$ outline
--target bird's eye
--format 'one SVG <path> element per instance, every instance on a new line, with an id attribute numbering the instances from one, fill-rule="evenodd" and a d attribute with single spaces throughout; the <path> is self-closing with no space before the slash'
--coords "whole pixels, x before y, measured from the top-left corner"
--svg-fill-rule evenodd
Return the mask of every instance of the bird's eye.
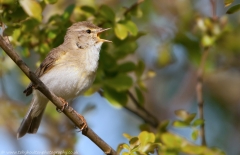
<path id="1" fill-rule="evenodd" d="M 91 32 L 91 30 L 89 29 L 85 31 L 90 34 Z"/>

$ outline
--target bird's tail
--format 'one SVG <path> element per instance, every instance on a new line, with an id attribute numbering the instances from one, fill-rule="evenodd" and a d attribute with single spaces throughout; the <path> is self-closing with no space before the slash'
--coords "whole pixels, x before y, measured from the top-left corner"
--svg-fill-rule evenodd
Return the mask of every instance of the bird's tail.
<path id="1" fill-rule="evenodd" d="M 40 101 L 35 98 L 33 96 L 33 98 L 30 109 L 29 110 L 27 114 L 23 120 L 18 130 L 17 134 L 17 138 L 19 138 L 23 137 L 26 133 L 30 133 L 32 134 L 36 133 L 39 127 L 42 117 L 48 101 L 45 99 Z"/>

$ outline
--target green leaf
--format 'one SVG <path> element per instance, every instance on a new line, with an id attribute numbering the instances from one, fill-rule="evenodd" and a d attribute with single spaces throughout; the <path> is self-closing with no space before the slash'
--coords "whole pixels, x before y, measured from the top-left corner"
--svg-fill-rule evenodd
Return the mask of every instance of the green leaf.
<path id="1" fill-rule="evenodd" d="M 85 5 L 86 6 L 82 6 L 81 8 L 82 10 L 91 14 L 95 14 L 95 9 L 93 7 Z"/>
<path id="2" fill-rule="evenodd" d="M 144 97 L 141 91 L 138 87 L 135 87 L 135 91 L 137 95 L 138 103 L 140 103 L 140 106 L 143 106 L 144 104 Z"/>
<path id="3" fill-rule="evenodd" d="M 131 148 L 135 148 L 134 147 L 139 145 L 139 141 L 138 137 L 134 137 L 130 139 L 129 143 L 131 147 Z"/>
<path id="4" fill-rule="evenodd" d="M 128 34 L 128 30 L 126 26 L 123 24 L 117 23 L 114 28 L 114 31 L 117 37 L 122 40 L 126 38 Z"/>
<path id="5" fill-rule="evenodd" d="M 14 32 L 15 28 L 10 26 L 6 28 L 3 32 L 3 36 L 12 36 L 12 35 Z"/>
<path id="6" fill-rule="evenodd" d="M 159 126 L 158 129 L 159 132 L 166 132 L 167 130 L 167 128 L 170 122 L 169 120 L 164 120 L 166 121 L 162 121 Z"/>
<path id="7" fill-rule="evenodd" d="M 142 152 L 144 152 L 148 154 L 151 153 L 155 153 L 153 152 L 157 149 L 155 148 L 159 148 L 158 144 L 152 143 L 148 143 L 143 147 Z"/>
<path id="8" fill-rule="evenodd" d="M 24 10 L 29 16 L 34 18 L 38 20 L 40 23 L 42 20 L 42 10 L 41 6 L 37 1 L 33 0 L 20 0 L 20 2 L 19 0 L 20 4 Z"/>
<path id="9" fill-rule="evenodd" d="M 114 89 L 109 88 L 105 87 L 104 90 L 104 96 L 113 106 L 117 107 L 121 107 L 125 105 L 126 105 L 127 101 L 128 97 L 127 99 L 127 93 L 125 92 L 118 92 Z"/>
<path id="10" fill-rule="evenodd" d="M 228 9 L 226 13 L 228 14 L 232 14 L 240 10 L 240 4 L 238 4 Z"/>
<path id="11" fill-rule="evenodd" d="M 71 15 L 75 7 L 75 5 L 73 4 L 71 5 L 69 5 L 65 10 L 62 16 L 63 19 L 67 19 L 70 18 Z"/>
<path id="12" fill-rule="evenodd" d="M 224 0 L 224 3 L 225 7 L 226 7 L 232 4 L 234 0 Z"/>
<path id="13" fill-rule="evenodd" d="M 195 129 L 194 129 L 191 135 L 191 136 L 193 140 L 197 140 L 199 133 L 199 131 Z"/>
<path id="14" fill-rule="evenodd" d="M 204 47 L 208 47 L 213 45 L 215 41 L 215 37 L 208 35 L 204 35 L 202 38 L 201 43 Z"/>
<path id="15" fill-rule="evenodd" d="M 195 118 L 196 114 L 197 113 L 192 113 L 191 115 L 190 113 L 184 121 L 187 123 L 193 122 L 191 121 Z"/>
<path id="16" fill-rule="evenodd" d="M 144 145 L 150 142 L 153 143 L 155 140 L 155 135 L 152 133 L 145 131 L 144 131 L 140 133 L 138 137 L 141 144 L 142 145 Z"/>
<path id="17" fill-rule="evenodd" d="M 193 123 L 192 126 L 196 127 L 204 124 L 204 120 L 200 119 L 196 119 Z"/>
<path id="18" fill-rule="evenodd" d="M 164 133 L 162 134 L 161 135 L 161 139 L 164 144 L 169 148 L 174 148 L 178 149 L 176 148 L 181 148 L 182 145 L 184 145 L 184 141 L 183 138 L 177 135 L 170 133 Z"/>
<path id="19" fill-rule="evenodd" d="M 123 136 L 127 139 L 129 140 L 133 138 L 132 136 L 126 133 L 123 133 Z"/>
<path id="20" fill-rule="evenodd" d="M 136 66 L 134 63 L 130 62 L 125 62 L 127 63 L 120 64 L 118 67 L 118 71 L 121 72 L 129 72 L 135 70 Z"/>
<path id="21" fill-rule="evenodd" d="M 122 155 L 131 155 L 127 152 L 123 152 Z"/>
<path id="22" fill-rule="evenodd" d="M 189 115 L 189 113 L 187 111 L 183 110 L 176 110 L 175 113 L 176 116 L 180 118 L 180 119 L 184 121 L 185 120 L 186 120 Z"/>
<path id="23" fill-rule="evenodd" d="M 116 21 L 115 20 L 115 14 L 111 8 L 106 5 L 103 5 L 101 6 L 99 12 L 101 16 L 102 14 L 103 18 L 104 18 L 112 22 Z"/>
<path id="24" fill-rule="evenodd" d="M 188 145 L 184 147 L 183 146 L 182 150 L 184 153 L 191 154 L 199 154 L 197 155 L 201 154 L 205 154 L 207 149 L 205 146 L 200 146 Z"/>
<path id="25" fill-rule="evenodd" d="M 45 0 L 43 1 L 47 4 L 54 4 L 59 0 Z"/>
<path id="26" fill-rule="evenodd" d="M 145 65 L 143 61 L 141 60 L 140 60 L 137 65 L 136 72 L 137 77 L 139 77 L 143 74 L 145 67 Z"/>
<path id="27" fill-rule="evenodd" d="M 126 43 L 119 45 L 120 44 L 116 44 L 116 48 L 114 54 L 114 56 L 116 59 L 120 59 L 125 57 L 132 53 L 134 53 L 137 48 L 137 46 L 138 46 L 136 42 L 132 41 L 127 41 Z"/>
<path id="28" fill-rule="evenodd" d="M 133 82 L 132 77 L 131 79 L 128 75 L 124 74 L 120 74 L 115 77 L 111 79 L 106 79 L 104 82 L 104 84 L 108 86 L 117 91 L 125 91 L 127 90 L 132 86 Z"/>
<path id="29" fill-rule="evenodd" d="M 173 124 L 174 127 L 186 127 L 190 125 L 189 123 L 182 121 L 174 121 Z"/>
<path id="30" fill-rule="evenodd" d="M 132 35 L 135 36 L 138 34 L 138 29 L 136 25 L 136 24 L 131 21 L 128 21 L 124 23 L 125 26 Z"/>

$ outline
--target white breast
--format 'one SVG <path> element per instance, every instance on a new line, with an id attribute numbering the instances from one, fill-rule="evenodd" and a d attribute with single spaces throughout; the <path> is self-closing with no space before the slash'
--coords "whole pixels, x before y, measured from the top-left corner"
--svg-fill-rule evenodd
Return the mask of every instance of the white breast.
<path id="1" fill-rule="evenodd" d="M 78 96 L 89 88 L 92 84 L 95 78 L 96 71 L 98 64 L 99 54 L 99 50 L 93 49 L 92 50 L 88 50 L 85 56 L 84 60 L 83 60 L 78 64 L 76 60 L 75 61 L 71 59 L 67 63 L 65 62 L 55 66 L 40 78 L 45 85 L 55 94 L 65 99 L 65 100 L 69 100 L 74 98 Z M 75 55 L 74 59 L 78 57 L 76 56 Z M 81 52 L 85 52 L 87 51 L 83 51 Z"/>

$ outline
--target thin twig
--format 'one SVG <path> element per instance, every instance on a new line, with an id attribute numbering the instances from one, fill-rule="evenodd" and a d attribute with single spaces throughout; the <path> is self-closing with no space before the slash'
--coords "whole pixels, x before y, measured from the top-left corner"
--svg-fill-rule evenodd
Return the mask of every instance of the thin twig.
<path id="1" fill-rule="evenodd" d="M 159 121 L 151 114 L 145 109 L 142 107 L 140 105 L 136 99 L 131 92 L 127 91 L 129 92 L 127 92 L 131 100 L 132 100 L 134 104 L 138 109 L 139 110 L 135 110 L 130 106 L 128 105 L 124 106 L 124 108 L 137 116 L 143 120 L 147 123 L 153 126 L 153 127 L 157 127 L 159 123 Z M 98 92 L 103 98 L 104 96 L 104 91 L 100 90 Z"/>
<path id="2" fill-rule="evenodd" d="M 137 2 L 132 5 L 132 6 L 125 10 L 124 15 L 128 14 L 128 13 L 136 7 L 143 2 L 145 1 L 143 0 L 138 0 Z"/>
<path id="3" fill-rule="evenodd" d="M 203 105 L 204 107 L 203 92 L 202 88 L 203 86 L 203 76 L 205 63 L 208 55 L 209 49 L 210 48 L 205 48 L 203 51 L 201 59 L 200 65 L 198 69 L 197 76 L 197 81 L 196 90 L 197 98 L 198 108 L 199 118 L 203 120 L 204 120 L 204 114 Z M 205 127 L 204 122 L 200 127 L 200 136 L 202 141 L 201 142 L 202 145 L 206 145 L 205 132 Z"/>
<path id="4" fill-rule="evenodd" d="M 150 123 L 153 127 L 157 127 L 159 123 L 160 122 L 156 119 L 158 118 L 156 118 L 143 107 L 139 104 L 137 100 L 134 96 L 129 90 L 128 93 L 128 94 L 130 98 L 138 109 L 142 111 L 144 114 L 145 112 L 146 117 L 143 117 L 146 122 Z"/>
<path id="5" fill-rule="evenodd" d="M 216 9 L 216 0 L 210 0 L 211 5 L 212 9 L 212 18 L 213 20 L 217 20 Z"/>
<path id="6" fill-rule="evenodd" d="M 19 56 L 13 49 L 11 45 L 7 43 L 1 35 L 0 36 L 0 46 L 5 52 L 18 66 L 32 82 L 36 87 L 37 85 L 38 90 L 46 96 L 56 107 L 60 109 L 61 108 L 63 104 L 61 100 L 54 94 L 50 91 L 49 90 L 29 68 L 23 61 Z M 114 150 L 96 134 L 92 129 L 88 127 L 87 129 L 82 131 L 82 134 L 86 136 L 91 140 L 101 149 L 102 149 L 105 154 L 110 155 L 115 155 L 117 154 L 115 150 Z M 79 117 L 79 115 L 71 106 L 67 106 L 63 111 L 64 114 L 80 129 L 82 128 L 83 122 Z"/>

